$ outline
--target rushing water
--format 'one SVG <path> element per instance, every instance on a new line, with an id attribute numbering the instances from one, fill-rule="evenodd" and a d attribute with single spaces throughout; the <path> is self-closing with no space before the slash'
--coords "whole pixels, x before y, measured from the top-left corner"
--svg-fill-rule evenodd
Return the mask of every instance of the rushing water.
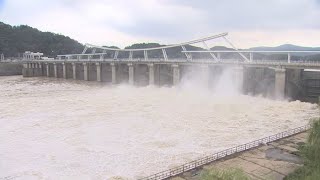
<path id="1" fill-rule="evenodd" d="M 306 124 L 310 118 L 319 115 L 317 105 L 296 101 L 292 102 L 271 100 L 260 97 L 252 97 L 235 94 L 227 95 L 194 88 L 188 82 L 184 87 L 173 88 L 143 87 L 139 88 L 122 85 L 117 86 L 103 85 L 92 82 L 38 78 L 24 78 L 17 76 L 10 77 L 0 77 L 0 178 L 25 179 L 98 179 L 126 178 L 133 179 L 159 172 L 220 150 L 292 128 Z"/>

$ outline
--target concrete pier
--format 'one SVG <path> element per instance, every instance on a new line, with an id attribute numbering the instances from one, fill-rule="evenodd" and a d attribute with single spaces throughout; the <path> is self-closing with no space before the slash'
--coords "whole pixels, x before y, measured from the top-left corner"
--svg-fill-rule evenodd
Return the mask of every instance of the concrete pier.
<path id="1" fill-rule="evenodd" d="M 75 81 L 77 79 L 76 72 L 76 63 L 72 63 L 72 76 Z"/>
<path id="2" fill-rule="evenodd" d="M 242 92 L 244 91 L 244 68 L 242 67 L 236 67 L 233 69 L 234 77 L 235 82 L 234 82 L 239 91 Z"/>
<path id="3" fill-rule="evenodd" d="M 43 76 L 43 65 L 44 64 L 40 63 L 38 65 L 39 70 L 38 68 L 39 74 L 39 76 Z"/>
<path id="4" fill-rule="evenodd" d="M 31 76 L 36 77 L 37 77 L 37 64 L 36 63 L 32 63 L 31 67 L 32 65 L 32 71 L 33 75 Z"/>
<path id="5" fill-rule="evenodd" d="M 130 85 L 134 85 L 134 67 L 132 63 L 129 63 L 128 66 L 129 79 L 129 83 Z"/>
<path id="6" fill-rule="evenodd" d="M 102 80 L 101 76 L 102 78 L 101 65 L 100 63 L 96 63 L 96 68 L 97 76 L 96 74 L 97 78 L 96 78 L 98 82 L 101 82 Z"/>
<path id="7" fill-rule="evenodd" d="M 62 63 L 62 67 L 63 77 L 65 79 L 67 79 L 67 72 L 66 63 Z"/>
<path id="8" fill-rule="evenodd" d="M 209 72 L 209 66 L 207 65 L 200 65 L 201 80 L 204 87 L 208 87 L 209 85 L 209 75 L 210 77 Z"/>
<path id="9" fill-rule="evenodd" d="M 49 77 L 50 77 L 50 70 L 49 63 L 46 63 L 46 76 Z"/>
<path id="10" fill-rule="evenodd" d="M 54 69 L 54 77 L 57 78 L 58 78 L 58 73 L 57 64 L 55 63 L 53 63 Z"/>
<path id="11" fill-rule="evenodd" d="M 23 65 L 22 73 L 23 77 L 28 77 L 27 73 L 28 69 L 28 65 L 29 64 L 25 63 Z"/>
<path id="12" fill-rule="evenodd" d="M 36 63 L 32 63 L 31 66 L 32 72 L 32 76 L 35 77 L 37 76 L 36 67 Z"/>
<path id="13" fill-rule="evenodd" d="M 112 76 L 112 84 L 116 84 L 116 67 L 114 63 L 111 63 L 110 66 L 111 66 Z"/>
<path id="14" fill-rule="evenodd" d="M 87 63 L 83 63 L 84 76 L 84 80 L 87 81 L 89 80 L 88 73 L 88 64 Z"/>
<path id="15" fill-rule="evenodd" d="M 148 62 L 91 62 L 82 62 L 55 61 L 51 62 L 24 62 L 22 71 L 23 77 L 32 77 L 43 76 L 69 79 L 70 78 L 89 81 L 110 82 L 114 84 L 121 83 L 127 83 L 131 85 L 142 86 L 150 85 L 165 86 L 179 85 L 182 76 L 187 79 L 190 77 L 198 77 L 197 82 L 201 85 L 206 86 L 210 88 L 215 86 L 215 84 L 222 73 L 223 69 L 230 69 L 232 76 L 232 83 L 242 92 L 246 94 L 256 95 L 258 94 L 267 97 L 271 97 L 282 98 L 286 96 L 298 98 L 305 91 L 302 76 L 303 69 L 277 68 L 254 67 L 254 66 L 237 65 L 227 68 L 221 65 L 203 63 L 199 64 L 184 64 L 177 62 L 171 64 Z"/>
<path id="16" fill-rule="evenodd" d="M 41 71 L 39 64 L 40 63 L 35 63 L 35 76 L 40 76 L 40 69 Z"/>
<path id="17" fill-rule="evenodd" d="M 28 77 L 33 77 L 33 67 L 32 63 L 28 63 Z"/>
<path id="18" fill-rule="evenodd" d="M 285 90 L 286 78 L 285 74 L 286 70 L 281 68 L 277 68 L 276 70 L 275 68 L 275 90 L 274 94 L 276 98 L 280 98 L 280 99 L 285 97 Z"/>
<path id="19" fill-rule="evenodd" d="M 175 64 L 172 65 L 173 71 L 172 69 L 173 73 L 173 85 L 175 85 L 179 84 L 180 80 L 180 72 L 179 65 Z"/>
<path id="20" fill-rule="evenodd" d="M 154 65 L 152 64 L 148 64 L 149 74 L 149 85 L 154 85 L 155 79 L 154 69 Z"/>

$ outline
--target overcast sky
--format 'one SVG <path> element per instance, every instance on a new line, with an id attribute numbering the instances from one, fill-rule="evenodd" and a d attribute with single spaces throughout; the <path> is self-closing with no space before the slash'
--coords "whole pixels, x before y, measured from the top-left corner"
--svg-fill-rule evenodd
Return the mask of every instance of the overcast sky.
<path id="1" fill-rule="evenodd" d="M 223 32 L 229 32 L 229 38 L 237 47 L 242 48 L 257 46 L 275 46 L 288 43 L 306 46 L 320 46 L 320 0 L 215 0 L 0 0 L 0 21 L 13 25 L 26 24 L 44 31 L 48 31 L 63 34 L 75 39 L 82 43 L 88 43 L 100 45 L 116 45 L 122 47 L 138 42 L 158 42 L 164 44 L 181 42 Z M 225 45 L 222 41 L 210 42 L 210 45 Z"/>

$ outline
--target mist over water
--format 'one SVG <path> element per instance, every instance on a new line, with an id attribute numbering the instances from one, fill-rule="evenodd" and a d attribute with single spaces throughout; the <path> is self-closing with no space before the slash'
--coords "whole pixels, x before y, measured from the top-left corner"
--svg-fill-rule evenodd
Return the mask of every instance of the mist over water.
<path id="1" fill-rule="evenodd" d="M 201 70 L 194 70 L 187 73 L 181 78 L 181 82 L 178 87 L 182 90 L 191 91 L 191 90 L 199 94 L 206 93 L 217 96 L 237 96 L 241 95 L 240 82 L 241 81 L 237 78 L 235 72 L 234 74 L 234 69 L 230 68 L 225 68 L 218 77 L 216 77 L 215 83 L 208 87 L 208 79 L 203 78 Z"/>
<path id="2" fill-rule="evenodd" d="M 0 178 L 29 179 L 110 179 L 119 177 L 132 179 L 153 174 L 182 164 L 229 147 L 240 144 L 279 132 L 307 124 L 310 118 L 318 116 L 319 112 L 316 105 L 297 101 L 278 101 L 264 98 L 241 95 L 234 77 L 230 71 L 224 71 L 217 81 L 217 85 L 209 89 L 205 87 L 201 77 L 188 76 L 182 78 L 182 83 L 177 87 L 134 87 L 126 85 L 114 86 L 92 82 L 76 81 L 50 78 L 23 78 L 19 76 L 7 77 L 0 77 L 0 123 L 1 127 L 0 136 Z"/>

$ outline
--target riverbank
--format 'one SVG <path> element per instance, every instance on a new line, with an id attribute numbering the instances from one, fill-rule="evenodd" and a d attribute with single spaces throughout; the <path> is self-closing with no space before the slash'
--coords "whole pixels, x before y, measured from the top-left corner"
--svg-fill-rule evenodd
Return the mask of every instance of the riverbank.
<path id="1" fill-rule="evenodd" d="M 301 158 L 296 155 L 298 151 L 299 146 L 305 142 L 309 133 L 305 132 L 290 137 L 279 140 L 245 152 L 216 162 L 211 163 L 200 168 L 183 174 L 179 176 L 171 179 L 178 180 L 201 180 L 200 175 L 203 171 L 214 169 L 223 170 L 236 168 L 237 169 L 241 169 L 252 179 L 264 179 L 281 180 L 288 175 L 293 172 L 298 168 L 302 166 L 303 162 Z"/>
<path id="2" fill-rule="evenodd" d="M 18 63 L 6 62 L 0 62 L 0 76 L 5 76 L 18 75 L 22 75 L 22 64 Z"/>

